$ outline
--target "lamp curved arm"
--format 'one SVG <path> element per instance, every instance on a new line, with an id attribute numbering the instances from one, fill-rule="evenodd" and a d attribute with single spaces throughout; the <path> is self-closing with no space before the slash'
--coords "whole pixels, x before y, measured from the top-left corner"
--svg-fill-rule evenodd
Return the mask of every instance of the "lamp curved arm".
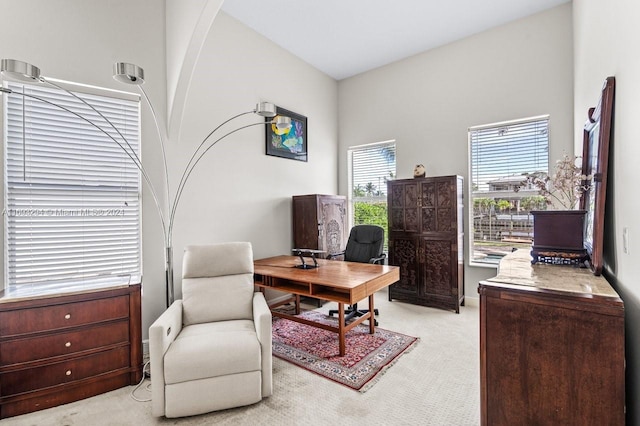
<path id="1" fill-rule="evenodd" d="M 260 125 L 271 124 L 271 122 L 264 122 L 254 123 L 242 126 L 227 133 L 217 139 L 213 142 L 203 151 L 197 157 L 190 167 L 185 168 L 181 180 L 181 186 L 178 187 L 170 213 L 169 220 L 169 231 L 168 229 L 169 246 L 171 245 L 173 225 L 176 211 L 183 191 L 187 181 L 193 170 L 208 151 L 220 141 L 230 135 L 246 128 Z M 205 142 L 214 132 L 210 132 L 200 145 L 201 147 Z"/>
<path id="2" fill-rule="evenodd" d="M 132 155 L 126 148 L 109 133 L 92 121 L 68 108 L 35 95 L 19 92 L 2 87 L 0 87 L 0 92 L 10 94 L 14 94 L 28 98 L 32 98 L 44 103 L 48 104 L 65 111 L 85 121 L 103 133 L 119 146 L 124 151 L 134 164 L 140 171 L 145 181 L 149 187 L 158 211 L 162 225 L 165 241 L 169 241 L 167 237 L 167 233 L 165 229 L 165 219 L 160 206 L 155 189 L 152 184 L 144 168 L 141 163 L 138 163 L 139 160 L 137 156 Z M 128 141 L 121 135 L 120 135 L 127 143 L 130 148 Z"/>
<path id="3" fill-rule="evenodd" d="M 162 127 L 165 131 L 163 134 L 154 108 L 146 92 L 141 85 L 137 85 L 139 89 L 146 101 L 150 109 L 153 118 L 160 142 L 164 171 L 166 191 L 166 198 L 167 208 L 169 207 L 170 199 L 170 195 L 169 180 L 167 159 L 165 145 L 166 138 L 166 127 Z"/>
<path id="4" fill-rule="evenodd" d="M 182 192 L 187 174 L 187 170 L 192 169 L 192 164 L 196 158 L 200 150 L 211 136 L 224 125 L 231 121 L 244 115 L 254 113 L 253 109 L 252 111 L 243 112 L 231 117 L 220 124 L 215 128 L 204 138 L 200 144 L 193 153 L 186 166 L 181 177 L 176 190 L 176 199 L 179 198 L 179 194 Z M 177 202 L 174 198 L 171 208 L 171 212 L 176 208 Z M 170 219 L 170 223 L 172 222 L 173 214 L 172 214 Z"/>

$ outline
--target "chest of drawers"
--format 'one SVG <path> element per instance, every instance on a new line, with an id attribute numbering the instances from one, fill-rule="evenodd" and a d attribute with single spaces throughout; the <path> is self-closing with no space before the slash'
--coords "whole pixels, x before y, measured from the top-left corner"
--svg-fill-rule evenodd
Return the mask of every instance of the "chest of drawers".
<path id="1" fill-rule="evenodd" d="M 0 419 L 43 409 L 89 397 L 138 382 L 142 376 L 140 284 L 94 291 L 90 291 L 57 296 L 19 299 L 0 298 Z"/>
<path id="2" fill-rule="evenodd" d="M 588 270 L 565 265 L 539 264 L 531 265 L 530 251 L 521 249 L 506 256 L 501 260 L 498 276 L 479 283 L 480 308 L 481 426 L 541 425 L 625 425 L 625 370 L 624 303 L 603 276 L 595 276 Z"/>

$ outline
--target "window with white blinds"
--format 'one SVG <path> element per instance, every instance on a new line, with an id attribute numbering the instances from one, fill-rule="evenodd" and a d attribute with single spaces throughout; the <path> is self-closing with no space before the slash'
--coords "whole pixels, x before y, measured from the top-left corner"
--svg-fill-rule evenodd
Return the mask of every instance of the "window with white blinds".
<path id="1" fill-rule="evenodd" d="M 525 199 L 535 199 L 537 192 L 533 190 L 514 191 L 515 187 L 524 180 L 526 173 L 548 172 L 549 154 L 549 116 L 541 116 L 526 119 L 469 128 L 471 201 L 470 208 L 472 217 L 471 250 L 471 262 L 497 263 L 502 256 L 519 244 L 528 245 L 532 237 L 532 218 L 524 206 L 536 204 L 531 201 L 524 203 Z"/>
<path id="2" fill-rule="evenodd" d="M 350 160 L 349 199 L 351 204 L 353 224 L 374 224 L 382 226 L 385 231 L 385 248 L 388 233 L 387 218 L 387 180 L 395 178 L 396 174 L 396 146 L 395 141 L 384 142 L 349 148 L 348 153 Z"/>
<path id="3" fill-rule="evenodd" d="M 108 136 L 84 120 L 51 104 L 16 94 L 5 96 L 4 114 L 5 160 L 5 275 L 9 289 L 16 290 L 36 285 L 86 285 L 96 282 L 115 283 L 141 273 L 140 174 L 130 157 Z M 74 92 L 102 113 L 121 132 L 137 155 L 139 150 L 140 113 L 139 101 L 108 96 Z M 107 122 L 86 105 L 63 91 L 38 85 L 27 85 L 9 83 L 8 87 L 14 91 L 32 95 L 69 109 L 95 123 L 126 147 L 120 136 Z"/>

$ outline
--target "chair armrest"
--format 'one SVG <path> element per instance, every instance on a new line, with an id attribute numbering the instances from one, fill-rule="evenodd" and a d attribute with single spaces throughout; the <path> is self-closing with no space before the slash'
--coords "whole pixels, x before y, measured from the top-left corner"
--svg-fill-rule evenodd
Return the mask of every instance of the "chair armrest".
<path id="1" fill-rule="evenodd" d="M 382 264 L 383 262 L 386 258 L 386 254 L 384 253 L 380 256 L 375 258 L 371 258 L 369 261 L 369 263 L 376 264 Z"/>
<path id="2" fill-rule="evenodd" d="M 176 337 L 180 332 L 182 328 L 182 300 L 177 300 L 149 327 L 149 348 L 151 365 L 150 366 L 152 381 L 151 380 L 152 392 L 152 414 L 155 416 L 161 416 L 165 414 L 165 406 L 164 389 L 165 385 L 164 374 L 164 356 L 169 347 Z"/>
<path id="3" fill-rule="evenodd" d="M 344 256 L 345 252 L 346 251 L 342 251 L 340 252 L 332 253 L 328 255 L 327 255 L 326 259 L 333 260 L 337 258 L 337 257 Z"/>
<path id="4" fill-rule="evenodd" d="M 255 292 L 253 299 L 253 314 L 256 333 L 261 346 L 262 370 L 262 397 L 270 396 L 273 392 L 272 377 L 272 315 L 264 296 L 263 292 Z"/>
<path id="5" fill-rule="evenodd" d="M 253 298 L 253 314 L 256 331 L 258 338 L 262 344 L 266 342 L 271 342 L 272 336 L 272 315 L 264 296 L 263 292 L 255 292 Z"/>

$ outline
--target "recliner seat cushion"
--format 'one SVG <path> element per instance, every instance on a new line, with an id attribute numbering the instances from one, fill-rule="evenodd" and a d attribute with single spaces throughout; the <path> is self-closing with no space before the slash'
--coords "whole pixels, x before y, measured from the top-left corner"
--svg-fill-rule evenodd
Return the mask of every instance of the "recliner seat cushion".
<path id="1" fill-rule="evenodd" d="M 165 384 L 171 384 L 206 378 L 253 371 L 261 371 L 261 348 L 255 330 L 254 322 L 247 320 L 236 320 L 185 326 L 167 351 L 164 358 Z"/>

